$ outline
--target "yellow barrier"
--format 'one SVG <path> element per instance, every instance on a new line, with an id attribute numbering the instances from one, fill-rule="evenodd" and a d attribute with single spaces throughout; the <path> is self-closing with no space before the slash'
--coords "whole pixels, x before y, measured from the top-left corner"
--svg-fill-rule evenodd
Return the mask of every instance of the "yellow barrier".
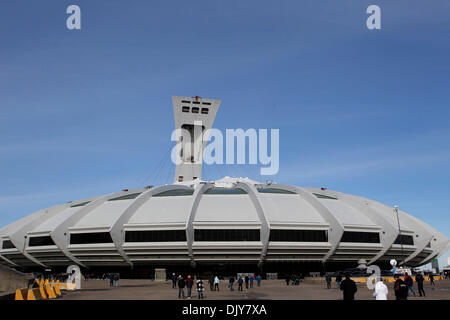
<path id="1" fill-rule="evenodd" d="M 55 299 L 56 297 L 56 295 L 53 289 L 54 288 L 49 285 L 46 285 L 45 288 L 47 295 L 49 299 Z"/>
<path id="2" fill-rule="evenodd" d="M 59 285 L 56 285 L 53 287 L 57 296 L 61 296 L 62 295 L 60 290 Z"/>
<path id="3" fill-rule="evenodd" d="M 36 288 L 28 290 L 27 300 L 37 300 L 46 299 L 46 297 L 44 296 L 42 296 L 42 292 L 41 292 L 40 288 Z"/>
<path id="4" fill-rule="evenodd" d="M 367 279 L 366 277 L 357 277 L 353 278 L 353 276 L 351 279 L 358 283 L 364 283 L 368 280 Z M 392 276 L 382 276 L 380 277 L 384 279 L 384 281 L 389 283 L 391 282 L 395 282 L 395 278 Z M 440 280 L 443 278 L 440 276 L 435 276 L 434 279 L 435 281 Z M 425 276 L 425 281 L 428 279 L 429 282 L 429 277 L 426 277 Z M 403 275 L 399 278 L 404 279 Z M 413 277 L 414 279 L 415 281 L 415 277 Z"/>
<path id="5" fill-rule="evenodd" d="M 38 289 L 42 298 L 43 299 L 47 299 L 47 294 L 46 296 L 45 290 L 43 286 L 40 286 Z"/>
<path id="6" fill-rule="evenodd" d="M 17 289 L 15 293 L 15 300 L 27 300 L 28 293 L 28 289 L 26 288 L 20 288 L 22 289 Z"/>

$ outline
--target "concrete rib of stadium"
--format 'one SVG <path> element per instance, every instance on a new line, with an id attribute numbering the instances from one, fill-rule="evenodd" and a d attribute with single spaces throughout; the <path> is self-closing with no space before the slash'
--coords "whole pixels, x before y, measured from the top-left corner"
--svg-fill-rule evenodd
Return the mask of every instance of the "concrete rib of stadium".
<path id="1" fill-rule="evenodd" d="M 243 178 L 225 178 L 215 181 L 201 180 L 201 165 L 194 151 L 199 139 L 184 139 L 186 134 L 192 135 L 201 120 L 200 133 L 211 128 L 220 105 L 220 100 L 172 96 L 176 128 L 182 128 L 180 143 L 179 163 L 176 167 L 175 182 L 170 185 L 127 190 L 59 205 L 36 212 L 1 229 L 0 264 L 28 271 L 36 271 L 45 269 L 62 270 L 72 264 L 101 272 L 120 270 L 126 274 L 137 277 L 150 275 L 155 268 L 166 268 L 169 272 L 194 269 L 198 273 L 214 271 L 223 273 L 259 271 L 289 273 L 302 271 L 341 270 L 347 267 L 356 267 L 360 258 L 388 269 L 391 258 L 405 265 L 414 267 L 425 264 L 444 253 L 450 246 L 450 241 L 442 234 L 425 223 L 402 211 L 398 211 L 398 216 L 392 208 L 375 201 L 326 189 L 305 188 L 274 183 L 266 184 Z M 200 142 L 203 151 L 206 142 Z"/>

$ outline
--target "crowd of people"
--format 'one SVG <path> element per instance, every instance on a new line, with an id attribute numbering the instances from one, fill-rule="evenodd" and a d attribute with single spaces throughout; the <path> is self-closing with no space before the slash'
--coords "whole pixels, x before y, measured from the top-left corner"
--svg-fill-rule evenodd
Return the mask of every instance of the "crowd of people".
<path id="1" fill-rule="evenodd" d="M 192 278 L 190 274 L 185 278 L 181 275 L 177 276 L 174 272 L 172 275 L 172 288 L 178 288 L 178 298 L 185 298 L 192 299 L 192 291 L 195 283 L 197 294 L 198 299 L 204 299 L 204 283 L 202 279 Z M 243 291 L 243 287 L 245 283 L 246 289 L 253 288 L 255 282 L 258 287 L 262 286 L 261 285 L 262 279 L 261 275 L 246 275 L 244 276 L 238 275 L 237 280 L 232 276 L 228 278 L 228 288 L 230 291 L 234 291 L 234 286 L 237 282 L 238 291 Z M 220 291 L 220 285 L 221 281 L 217 275 L 211 275 L 208 279 L 208 283 L 211 291 Z M 185 296 L 185 288 L 187 292 Z"/>
<path id="2" fill-rule="evenodd" d="M 417 290 L 421 298 L 425 296 L 424 285 L 425 278 L 423 274 L 419 273 L 416 275 L 414 280 L 412 276 L 407 273 L 405 273 L 403 280 L 399 274 L 394 275 L 395 282 L 394 285 L 394 291 L 396 300 L 407 300 L 410 295 L 416 296 L 416 292 L 414 289 L 414 282 L 417 282 Z M 349 274 L 345 274 L 345 279 L 342 281 L 342 275 L 338 274 L 335 279 L 337 286 L 337 288 L 343 291 L 343 300 L 354 300 L 357 289 L 356 283 L 351 279 Z M 374 288 L 373 297 L 377 300 L 388 300 L 388 288 L 385 282 L 385 278 L 380 277 Z M 328 274 L 325 277 L 327 289 L 332 289 L 332 276 Z M 428 276 L 430 283 L 430 285 L 435 286 L 433 273 Z"/>
<path id="3" fill-rule="evenodd" d="M 415 275 L 415 279 L 410 275 L 407 272 L 402 279 L 398 274 L 394 275 L 395 282 L 394 289 L 396 300 L 407 300 L 410 295 L 416 296 L 416 291 L 420 297 L 425 296 L 424 285 L 425 278 L 423 274 L 419 273 Z M 193 294 L 193 290 L 196 291 L 198 299 L 204 299 L 204 280 L 189 275 L 185 278 L 181 275 L 177 276 L 174 272 L 172 275 L 172 288 L 178 289 L 178 298 L 186 298 L 191 299 Z M 262 280 L 261 275 L 245 274 L 247 275 L 238 275 L 237 279 L 232 276 L 227 278 L 228 290 L 235 291 L 235 284 L 237 284 L 237 291 L 243 291 L 243 285 L 246 289 L 253 288 L 255 283 L 260 288 Z M 336 288 L 342 291 L 344 300 L 354 300 L 357 289 L 356 283 L 350 278 L 350 274 L 345 273 L 345 280 L 340 272 L 335 276 Z M 84 274 L 85 280 L 96 279 L 109 280 L 111 288 L 119 286 L 119 273 L 106 273 L 102 275 L 98 274 Z M 374 288 L 373 297 L 377 300 L 388 300 L 388 288 L 386 284 L 386 279 L 380 277 Z M 220 291 L 221 280 L 218 275 L 211 275 L 207 280 L 209 285 L 210 291 Z M 301 275 L 292 275 L 285 278 L 286 285 L 298 285 L 305 278 Z M 332 276 L 326 273 L 325 280 L 328 289 L 332 289 Z M 67 275 L 63 274 L 59 275 L 39 275 L 44 278 L 55 279 L 62 278 Z M 434 286 L 434 277 L 431 273 L 428 277 L 431 286 Z M 414 283 L 417 283 L 417 292 L 414 287 Z"/>

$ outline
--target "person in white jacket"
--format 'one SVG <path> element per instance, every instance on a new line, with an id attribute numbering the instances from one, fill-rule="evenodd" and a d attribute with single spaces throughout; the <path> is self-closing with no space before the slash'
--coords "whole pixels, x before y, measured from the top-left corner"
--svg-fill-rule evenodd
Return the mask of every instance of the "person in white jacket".
<path id="1" fill-rule="evenodd" d="M 373 295 L 376 299 L 377 300 L 387 300 L 388 290 L 387 286 L 386 285 L 383 281 L 383 279 L 380 279 L 375 285 L 375 289 Z"/>

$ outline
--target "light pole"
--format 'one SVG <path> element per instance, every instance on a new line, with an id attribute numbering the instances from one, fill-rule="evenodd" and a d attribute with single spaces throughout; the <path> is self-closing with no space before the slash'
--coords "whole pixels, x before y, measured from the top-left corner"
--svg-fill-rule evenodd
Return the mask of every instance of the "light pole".
<path id="1" fill-rule="evenodd" d="M 396 212 L 396 216 L 398 225 L 398 232 L 399 230 L 398 238 L 400 242 L 401 248 L 402 262 L 403 264 L 404 256 L 403 243 L 403 239 L 401 235 L 400 221 L 399 218 L 398 206 L 396 205 L 394 205 L 394 211 Z"/>

